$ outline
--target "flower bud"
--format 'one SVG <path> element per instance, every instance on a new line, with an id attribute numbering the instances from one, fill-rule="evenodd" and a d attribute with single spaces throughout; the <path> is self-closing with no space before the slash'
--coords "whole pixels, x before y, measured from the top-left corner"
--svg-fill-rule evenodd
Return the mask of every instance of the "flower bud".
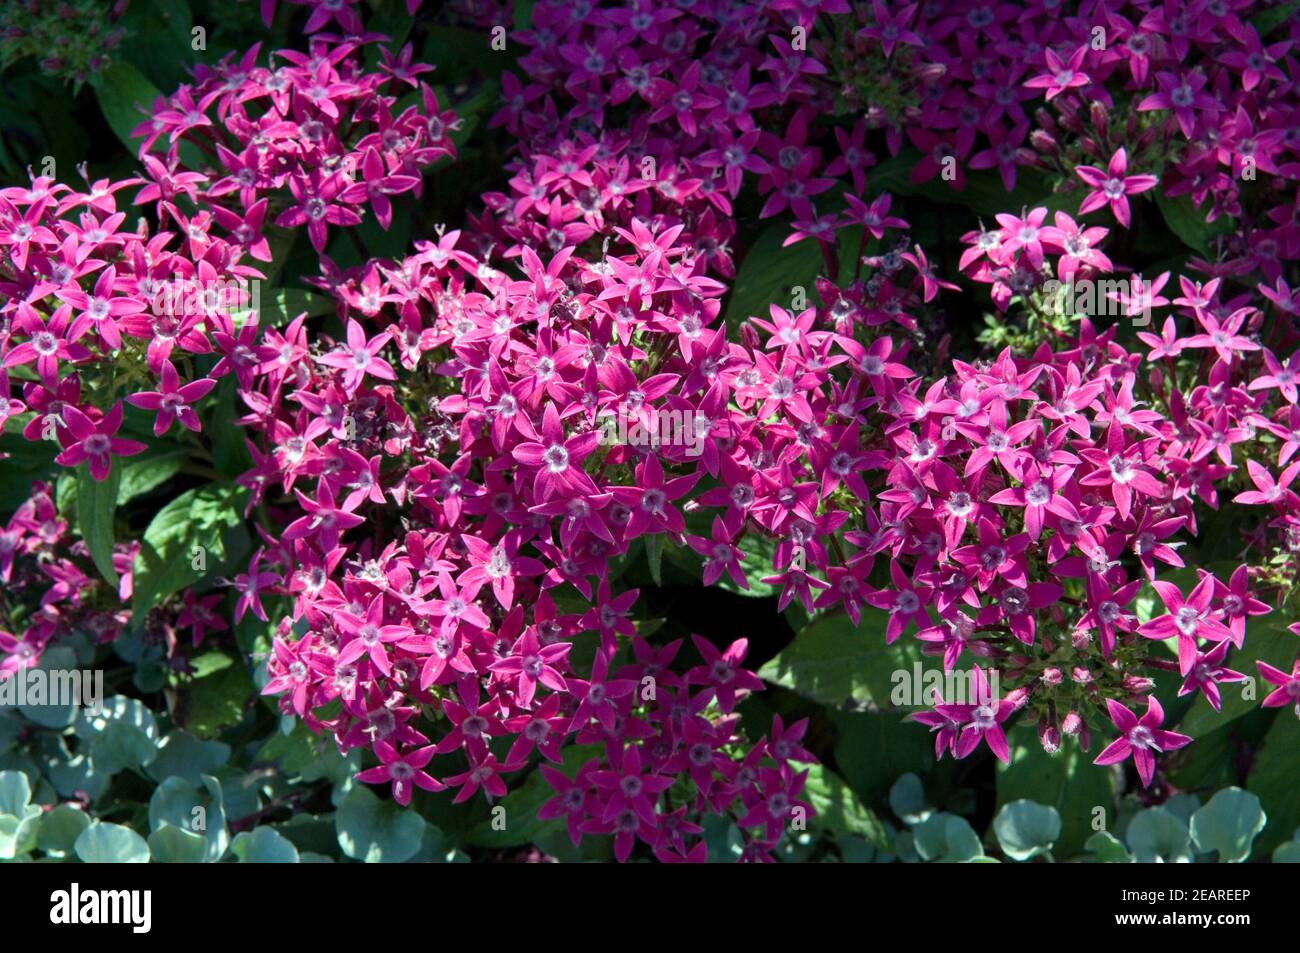
<path id="1" fill-rule="evenodd" d="M 1163 373 L 1160 368 L 1153 366 L 1149 372 L 1148 379 L 1149 385 L 1156 395 L 1163 397 L 1164 391 L 1164 378 Z"/>
<path id="2" fill-rule="evenodd" d="M 1085 685 L 1089 684 L 1092 680 L 1092 675 L 1089 669 L 1084 666 L 1077 666 L 1073 668 L 1071 675 L 1073 680 L 1076 684 Z"/>
<path id="3" fill-rule="evenodd" d="M 1060 749 L 1061 739 L 1061 733 L 1057 726 L 1042 718 L 1038 726 L 1038 738 L 1045 752 L 1049 754 L 1054 754 Z"/>
<path id="4" fill-rule="evenodd" d="M 1068 735 L 1074 735 L 1078 734 L 1085 729 L 1084 723 L 1077 711 L 1071 710 L 1062 721 L 1061 728 L 1062 732 Z"/>
<path id="5" fill-rule="evenodd" d="M 1099 137 L 1105 138 L 1108 129 L 1109 115 L 1107 108 L 1102 102 L 1094 100 L 1091 104 L 1090 109 L 1090 117 L 1093 128 Z"/>
<path id="6" fill-rule="evenodd" d="M 1022 686 L 1015 689 L 1006 695 L 1006 700 L 1012 703 L 1017 710 L 1024 707 L 1028 700 L 1029 694 L 1028 689 Z"/>
<path id="7" fill-rule="evenodd" d="M 1062 683 L 1063 676 L 1061 670 L 1055 666 L 1044 670 L 1041 677 L 1044 684 L 1054 687 Z"/>
<path id="8" fill-rule="evenodd" d="M 1123 680 L 1123 686 L 1126 692 L 1136 697 L 1149 693 L 1154 689 L 1155 685 L 1154 680 L 1148 677 L 1144 677 L 1132 675 L 1126 675 Z"/>

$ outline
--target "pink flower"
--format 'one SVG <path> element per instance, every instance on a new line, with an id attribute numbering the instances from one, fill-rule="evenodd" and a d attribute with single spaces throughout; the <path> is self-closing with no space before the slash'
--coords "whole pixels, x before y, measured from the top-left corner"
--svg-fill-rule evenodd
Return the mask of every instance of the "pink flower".
<path id="1" fill-rule="evenodd" d="M 983 740 L 1001 762 L 1010 763 L 1009 747 L 1002 724 L 1018 710 L 1017 702 L 1010 698 L 994 698 L 984 669 L 973 665 L 971 683 L 974 688 L 974 696 L 969 703 L 954 703 L 942 702 L 934 706 L 934 712 L 962 726 L 954 745 L 954 755 L 959 759 L 968 757 Z"/>
<path id="2" fill-rule="evenodd" d="M 1126 150 L 1122 146 L 1112 155 L 1105 172 L 1093 166 L 1080 166 L 1075 169 L 1078 176 L 1093 189 L 1080 205 L 1079 214 L 1085 214 L 1108 204 L 1117 221 L 1127 229 L 1131 220 L 1128 195 L 1139 194 L 1155 187 L 1158 183 L 1157 177 L 1147 174 L 1126 176 L 1127 164 Z"/>
<path id="3" fill-rule="evenodd" d="M 1123 705 L 1113 699 L 1108 699 L 1106 703 L 1111 720 L 1122 735 L 1104 749 L 1093 762 L 1098 765 L 1110 765 L 1118 763 L 1132 756 L 1144 787 L 1149 787 L 1154 776 L 1155 764 L 1154 752 L 1165 752 L 1179 749 L 1191 742 L 1192 737 L 1160 729 L 1165 713 L 1153 694 L 1148 697 L 1147 711 L 1140 719 Z"/>
<path id="4" fill-rule="evenodd" d="M 379 739 L 374 742 L 374 750 L 383 764 L 360 772 L 356 776 L 357 780 L 367 783 L 380 783 L 391 781 L 394 800 L 404 806 L 410 805 L 414 786 L 430 792 L 445 790 L 447 786 L 434 778 L 423 770 L 433 756 L 435 746 L 429 745 L 401 754 L 386 741 Z"/>
<path id="5" fill-rule="evenodd" d="M 1059 94 L 1069 89 L 1088 85 L 1091 81 L 1090 77 L 1079 70 L 1088 52 L 1088 46 L 1081 46 L 1072 53 L 1068 61 L 1064 61 L 1050 48 L 1044 51 L 1047 72 L 1024 81 L 1026 87 L 1047 89 L 1046 99 L 1050 100 Z"/>
<path id="6" fill-rule="evenodd" d="M 114 436 L 121 427 L 123 415 L 121 402 L 117 402 L 97 423 L 72 404 L 64 406 L 61 418 L 67 429 L 57 431 L 63 450 L 54 460 L 62 466 L 73 467 L 88 460 L 89 472 L 95 481 L 104 481 L 110 472 L 112 456 L 131 456 L 142 452 L 148 448 L 143 443 Z"/>
<path id="7" fill-rule="evenodd" d="M 1289 674 L 1262 661 L 1257 660 L 1256 664 L 1262 678 L 1271 685 L 1277 686 L 1261 703 L 1263 707 L 1282 707 L 1288 705 L 1294 706 L 1297 717 L 1300 717 L 1300 659 L 1292 668 Z"/>
<path id="8" fill-rule="evenodd" d="M 163 363 L 160 385 L 162 390 L 154 392 L 143 391 L 127 396 L 126 401 L 136 407 L 157 412 L 154 427 L 154 436 L 162 436 L 170 427 L 176 418 L 187 429 L 197 433 L 202 427 L 191 405 L 208 394 L 216 385 L 217 381 L 205 378 L 180 386 L 178 373 L 170 360 Z"/>
<path id="9" fill-rule="evenodd" d="M 1197 658 L 1197 639 L 1202 638 L 1218 641 L 1232 638 L 1232 631 L 1214 616 L 1211 605 L 1215 584 L 1214 576 L 1206 572 L 1185 599 L 1176 584 L 1163 580 L 1154 580 L 1152 584 L 1168 610 L 1166 614 L 1150 620 L 1139 627 L 1138 633 L 1144 637 L 1160 640 L 1176 637 L 1180 674 L 1185 676 L 1192 670 Z"/>
<path id="10" fill-rule="evenodd" d="M 390 332 L 386 330 L 368 340 L 361 325 L 353 319 L 349 319 L 347 327 L 347 346 L 317 358 L 318 363 L 345 370 L 343 385 L 348 393 L 355 393 L 366 373 L 384 380 L 396 380 L 396 373 L 388 362 L 378 356 L 390 338 Z"/>
<path id="11" fill-rule="evenodd" d="M 567 692 L 567 683 L 556 666 L 564 663 L 571 646 L 568 642 L 541 646 L 534 628 L 529 627 L 514 644 L 509 656 L 491 664 L 489 670 L 508 677 L 513 675 L 517 684 L 516 701 L 523 708 L 530 708 L 538 683 L 556 692 Z"/>

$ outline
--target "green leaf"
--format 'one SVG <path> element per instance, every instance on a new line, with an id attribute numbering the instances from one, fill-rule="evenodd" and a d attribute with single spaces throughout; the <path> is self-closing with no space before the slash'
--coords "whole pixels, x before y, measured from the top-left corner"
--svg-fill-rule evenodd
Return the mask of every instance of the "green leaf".
<path id="1" fill-rule="evenodd" d="M 1092 833 L 1097 808 L 1102 808 L 1107 823 L 1112 823 L 1115 816 L 1115 774 L 1091 763 L 1091 758 L 1068 738 L 1055 756 L 1045 752 L 1032 725 L 1020 725 L 1008 732 L 1010 764 L 997 766 L 997 797 L 999 807 L 1020 799 L 1026 799 L 1055 808 L 1061 820 L 1061 830 L 1057 842 L 1059 855 L 1072 856 L 1081 852 Z"/>
<path id="2" fill-rule="evenodd" d="M 782 247 L 791 230 L 787 222 L 775 222 L 764 229 L 742 259 L 725 308 L 725 324 L 733 329 L 752 316 L 769 320 L 771 306 L 776 305 L 788 310 L 793 307 L 794 288 L 802 288 L 811 306 L 816 302 L 815 280 L 826 268 L 819 242 L 809 240 Z"/>
<path id="3" fill-rule="evenodd" d="M 184 829 L 168 822 L 162 822 L 149 836 L 147 842 L 154 862 L 163 863 L 200 863 L 204 860 L 206 849 L 205 838 L 199 833 Z"/>
<path id="4" fill-rule="evenodd" d="M 760 669 L 759 676 L 767 681 L 793 690 L 804 696 L 826 704 L 843 705 L 847 700 L 887 708 L 901 677 L 913 681 L 919 664 L 921 672 L 940 667 L 937 659 L 921 656 L 920 644 L 914 639 L 900 639 L 891 646 L 885 644 L 886 612 L 869 608 L 862 611 L 862 625 L 855 627 L 845 613 L 834 613 L 819 617 L 798 633 L 793 642 Z"/>
<path id="5" fill-rule="evenodd" d="M 1300 864 L 1300 836 L 1296 839 L 1279 845 L 1273 853 L 1272 860 L 1275 863 L 1295 863 Z"/>
<path id="6" fill-rule="evenodd" d="M 31 787 L 26 774 L 20 771 L 0 771 L 0 860 L 12 860 L 30 852 L 37 845 L 38 833 L 42 811 L 39 805 L 31 804 Z"/>
<path id="7" fill-rule="evenodd" d="M 823 765 L 817 764 L 809 769 L 804 792 L 816 813 L 815 821 L 818 826 L 837 834 L 855 834 L 861 836 L 878 849 L 885 852 L 892 851 L 892 841 L 879 817 L 859 800 L 857 796 L 841 778 Z"/>
<path id="8" fill-rule="evenodd" d="M 531 28 L 535 0 L 514 0 L 513 11 L 513 27 L 515 31 L 524 31 Z"/>
<path id="9" fill-rule="evenodd" d="M 891 713 L 852 712 L 834 711 L 831 715 L 837 731 L 834 753 L 836 763 L 842 775 L 866 803 L 874 803 L 887 797 L 895 780 L 907 772 L 922 774 L 934 768 L 933 738 L 923 727 Z"/>
<path id="10" fill-rule="evenodd" d="M 355 786 L 339 805 L 336 817 L 339 845 L 348 857 L 370 863 L 401 863 L 411 858 L 419 850 L 426 822 L 420 815 L 389 800 L 382 801 L 365 787 Z"/>
<path id="11" fill-rule="evenodd" d="M 1253 682 L 1222 684 L 1221 689 L 1222 710 L 1217 712 L 1199 692 L 1192 706 L 1178 724 L 1179 732 L 1199 738 L 1258 708 L 1261 690 L 1267 687 L 1261 684 L 1255 662 L 1288 659 L 1294 656 L 1296 636 L 1286 628 L 1291 620 L 1274 613 L 1268 616 L 1254 617 L 1248 621 L 1246 635 L 1242 648 L 1231 650 L 1225 665 L 1251 677 Z"/>
<path id="12" fill-rule="evenodd" d="M 1246 788 L 1259 798 L 1271 822 L 1259 838 L 1255 849 L 1264 855 L 1286 839 L 1288 832 L 1300 827 L 1300 797 L 1296 793 L 1297 771 L 1297 754 L 1300 750 L 1300 721 L 1289 708 L 1278 713 L 1260 747 L 1247 779 Z"/>
<path id="13" fill-rule="evenodd" d="M 1134 858 L 1116 837 L 1107 831 L 1098 831 L 1091 836 L 1085 845 L 1086 849 L 1095 855 L 1100 862 L 1107 863 L 1132 863 Z"/>
<path id="14" fill-rule="evenodd" d="M 650 576 L 656 586 L 662 586 L 662 563 L 664 552 L 664 537 L 658 533 L 648 535 L 645 539 L 645 546 Z"/>
<path id="15" fill-rule="evenodd" d="M 707 863 L 736 863 L 743 854 L 744 844 L 744 837 L 738 826 L 728 816 L 708 814 L 701 822 L 707 852 L 706 859 Z"/>
<path id="16" fill-rule="evenodd" d="M 1139 863 L 1163 862 L 1168 863 L 1186 863 L 1192 860 L 1191 838 L 1186 825 L 1171 812 L 1162 807 L 1152 807 L 1140 811 L 1129 824 L 1126 834 L 1127 844 Z"/>
<path id="17" fill-rule="evenodd" d="M 304 313 L 309 317 L 334 313 L 337 306 L 333 299 L 327 296 L 298 289 L 281 288 L 270 291 L 266 300 L 257 301 L 258 308 L 259 326 L 263 328 L 276 327 L 283 327 Z M 237 312 L 233 317 L 237 324 L 241 324 L 250 312 Z"/>
<path id="18" fill-rule="evenodd" d="M 234 484 L 210 484 L 182 494 L 158 512 L 144 533 L 134 566 L 133 618 L 143 619 L 148 610 L 178 591 L 204 579 L 217 576 L 243 556 L 250 544 L 243 526 L 242 511 L 247 490 Z"/>
<path id="19" fill-rule="evenodd" d="M 54 699 L 54 687 L 56 683 L 67 686 L 67 690 L 82 699 L 87 695 L 86 676 L 79 668 L 75 652 L 67 646 L 56 646 L 43 653 L 36 669 L 45 673 L 48 680 L 46 696 L 47 701 Z M 77 719 L 78 706 L 75 700 L 62 704 L 21 704 L 17 709 L 25 719 L 46 728 L 63 730 Z M 32 698 L 30 684 L 28 697 Z"/>
<path id="20" fill-rule="evenodd" d="M 118 577 L 112 563 L 114 536 L 113 520 L 122 472 L 120 464 L 112 467 L 107 477 L 101 481 L 95 480 L 90 474 L 88 465 L 84 463 L 78 472 L 76 502 L 78 530 L 90 551 L 93 561 L 103 577 L 115 590 L 118 584 Z"/>
<path id="21" fill-rule="evenodd" d="M 145 113 L 162 94 L 137 68 L 126 62 L 116 62 L 96 76 L 92 81 L 101 110 L 107 123 L 132 155 L 136 154 L 141 140 L 132 138 L 131 131 L 145 121 Z"/>
<path id="22" fill-rule="evenodd" d="M 30 781 L 24 772 L 12 770 L 0 771 L 0 813 L 15 815 L 21 815 L 31 802 L 31 793 Z"/>
<path id="23" fill-rule="evenodd" d="M 147 769 L 147 773 L 156 781 L 162 781 L 171 776 L 181 777 L 193 785 L 199 785 L 203 774 L 214 774 L 216 769 L 226 765 L 231 753 L 230 746 L 218 741 L 202 741 L 186 731 L 178 729 L 169 732 L 158 746 L 157 756 Z"/>
<path id="24" fill-rule="evenodd" d="M 204 842 L 203 862 L 216 862 L 224 855 L 229 844 L 223 795 L 219 780 L 209 775 L 202 775 L 198 786 L 180 777 L 169 777 L 156 787 L 149 801 L 148 818 L 151 831 L 157 831 L 166 823 L 187 832 L 202 835 Z"/>
<path id="25" fill-rule="evenodd" d="M 52 461 L 60 446 L 54 441 L 27 441 L 20 433 L 6 431 L 0 438 L 0 452 L 6 455 L 0 465 L 0 501 L 4 501 L 0 509 L 7 513 L 15 509 L 30 496 L 33 480 L 49 480 L 61 474 L 61 468 Z M 20 418 L 10 417 L 5 423 L 6 428 L 19 428 Z"/>
<path id="26" fill-rule="evenodd" d="M 116 502 L 120 506 L 159 487 L 179 472 L 187 457 L 187 451 L 179 446 L 170 445 L 163 448 L 151 448 L 144 453 L 114 463 L 114 470 L 121 470 Z"/>
<path id="27" fill-rule="evenodd" d="M 927 862 L 952 863 L 969 862 L 983 856 L 983 850 L 978 837 L 965 818 L 944 812 L 938 812 L 929 816 L 911 830 L 913 846 L 920 859 Z"/>
<path id="28" fill-rule="evenodd" d="M 74 845 L 75 854 L 85 863 L 147 863 L 150 858 L 149 845 L 138 833 L 122 825 L 100 822 L 95 822 L 78 836 Z"/>
<path id="29" fill-rule="evenodd" d="M 1259 797 L 1237 787 L 1230 787 L 1217 792 L 1206 805 L 1193 814 L 1190 821 L 1190 834 L 1198 849 L 1204 853 L 1217 852 L 1219 862 L 1236 863 L 1248 859 L 1254 839 L 1264 829 L 1266 818 Z"/>
<path id="30" fill-rule="evenodd" d="M 157 754 L 158 729 L 153 713 L 139 700 L 119 695 L 106 700 L 99 712 L 81 709 L 76 724 L 77 736 L 90 741 L 89 750 L 97 770 L 110 775 L 126 769 L 139 769 L 151 763 Z"/>
<path id="31" fill-rule="evenodd" d="M 913 825 L 921 822 L 933 812 L 927 801 L 923 785 L 920 779 L 916 774 L 908 772 L 898 778 L 890 790 L 889 795 L 890 808 L 898 818 L 908 825 Z"/>
<path id="32" fill-rule="evenodd" d="M 1193 203 L 1190 195 L 1183 195 L 1173 198 L 1166 197 L 1159 189 L 1153 193 L 1167 225 L 1176 237 L 1203 256 L 1210 254 L 1213 238 L 1232 232 L 1232 222 L 1228 216 L 1221 216 L 1212 223 L 1206 221 L 1208 206 L 1203 210 L 1197 208 Z"/>
<path id="33" fill-rule="evenodd" d="M 61 857 L 72 853 L 78 836 L 91 825 L 91 819 L 85 812 L 65 803 L 57 805 L 41 817 L 36 847 L 50 856 Z"/>
<path id="34" fill-rule="evenodd" d="M 1300 11 L 1300 2 L 1282 3 L 1275 7 L 1261 11 L 1250 19 L 1250 23 L 1254 26 L 1261 39 L 1286 22 Z"/>
<path id="35" fill-rule="evenodd" d="M 255 694 L 252 679 L 242 659 L 220 652 L 210 652 L 193 661 L 196 671 L 194 679 L 185 682 L 179 690 L 175 712 L 176 720 L 199 738 L 212 738 L 228 727 L 239 723 Z"/>
<path id="36" fill-rule="evenodd" d="M 299 863 L 299 854 L 297 848 L 288 840 L 269 827 L 259 827 L 250 832 L 242 832 L 235 837 L 230 848 L 241 863 Z"/>
<path id="37" fill-rule="evenodd" d="M 993 828 L 1003 852 L 1013 860 L 1024 861 L 1049 852 L 1059 838 L 1062 826 L 1061 817 L 1054 807 L 1039 804 L 1027 799 L 1020 799 L 1005 804 L 994 818 Z"/>

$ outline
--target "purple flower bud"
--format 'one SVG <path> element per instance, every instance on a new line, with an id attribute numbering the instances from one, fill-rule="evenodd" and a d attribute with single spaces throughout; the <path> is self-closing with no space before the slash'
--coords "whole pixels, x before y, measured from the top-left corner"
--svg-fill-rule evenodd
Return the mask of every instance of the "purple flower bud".
<path id="1" fill-rule="evenodd" d="M 1054 754 L 1060 749 L 1061 741 L 1061 733 L 1057 726 L 1044 719 L 1038 725 L 1038 738 L 1045 752 L 1049 754 Z"/>
<path id="2" fill-rule="evenodd" d="M 1077 711 L 1071 710 L 1062 721 L 1061 726 L 1062 732 L 1067 735 L 1076 735 L 1086 730 L 1083 720 Z"/>
<path id="3" fill-rule="evenodd" d="M 1094 100 L 1091 104 L 1090 111 L 1090 118 L 1094 129 L 1099 137 L 1105 137 L 1108 129 L 1109 115 L 1107 108 L 1102 102 Z"/>
<path id="4" fill-rule="evenodd" d="M 1027 688 L 1022 686 L 1015 689 L 1006 695 L 1006 700 L 1012 703 L 1016 709 L 1023 708 L 1027 702 L 1029 697 L 1029 692 Z"/>

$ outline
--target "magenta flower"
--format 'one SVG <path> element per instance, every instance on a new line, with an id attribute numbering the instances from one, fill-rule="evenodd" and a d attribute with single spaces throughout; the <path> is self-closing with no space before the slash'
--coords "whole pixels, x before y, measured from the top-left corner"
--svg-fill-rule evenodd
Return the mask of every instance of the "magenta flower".
<path id="1" fill-rule="evenodd" d="M 1218 683 L 1230 683 L 1247 681 L 1248 676 L 1228 668 L 1223 664 L 1227 653 L 1232 644 L 1230 640 L 1223 640 L 1208 652 L 1199 654 L 1191 670 L 1187 675 L 1178 693 L 1180 698 L 1195 691 L 1200 691 L 1215 711 L 1221 710 L 1221 698 Z"/>
<path id="2" fill-rule="evenodd" d="M 1278 361 L 1270 349 L 1264 348 L 1263 357 L 1269 374 L 1262 375 L 1249 382 L 1248 389 L 1252 391 L 1273 388 L 1277 388 L 1282 394 L 1287 403 L 1293 405 L 1297 403 L 1297 383 L 1300 379 L 1300 351 L 1295 352 L 1284 364 Z"/>
<path id="3" fill-rule="evenodd" d="M 320 481 L 314 501 L 295 488 L 294 493 L 304 514 L 283 530 L 282 538 L 289 541 L 310 537 L 317 537 L 325 553 L 334 550 L 338 544 L 341 531 L 359 526 L 364 522 L 364 518 L 337 505 L 334 492 L 327 481 Z"/>
<path id="4" fill-rule="evenodd" d="M 740 561 L 742 553 L 732 542 L 733 534 L 721 516 L 715 516 L 712 525 L 711 538 L 688 535 L 685 540 L 693 550 L 705 558 L 703 581 L 704 586 L 712 586 L 725 572 L 740 589 L 748 590 L 749 586 Z"/>
<path id="5" fill-rule="evenodd" d="M 535 628 L 529 627 L 512 646 L 510 655 L 488 666 L 489 670 L 507 677 L 513 676 L 516 683 L 516 703 L 523 708 L 530 708 L 538 683 L 556 692 L 565 692 L 568 686 L 557 666 L 563 664 L 572 646 L 568 643 L 556 643 L 544 646 L 540 644 Z"/>
<path id="6" fill-rule="evenodd" d="M 1260 703 L 1265 707 L 1282 707 L 1288 705 L 1294 706 L 1296 715 L 1300 718 L 1300 659 L 1294 664 L 1289 674 L 1262 661 L 1257 660 L 1256 664 L 1262 678 L 1271 685 L 1278 686 Z"/>
<path id="7" fill-rule="evenodd" d="M 381 673 L 388 675 L 392 670 L 392 663 L 384 646 L 412 637 L 413 631 L 409 626 L 384 623 L 384 597 L 381 592 L 372 598 L 363 617 L 347 609 L 339 609 L 334 616 L 335 627 L 344 635 L 350 637 L 338 652 L 338 665 L 349 665 L 366 656 Z"/>
<path id="8" fill-rule="evenodd" d="M 517 555 L 521 542 L 518 532 L 512 531 L 494 546 L 476 536 L 463 537 L 468 548 L 471 566 L 460 574 L 456 583 L 461 586 L 480 586 L 489 583 L 498 602 L 504 609 L 510 609 L 513 603 L 515 588 L 515 578 L 539 575 L 547 568 L 538 560 Z"/>
<path id="9" fill-rule="evenodd" d="M 1231 640 L 1233 636 L 1231 630 L 1216 618 L 1211 605 L 1216 583 L 1214 576 L 1206 572 L 1185 599 L 1176 584 L 1163 580 L 1152 581 L 1168 612 L 1143 624 L 1138 629 L 1138 633 L 1146 638 L 1162 640 L 1176 636 L 1180 675 L 1186 676 L 1192 669 L 1198 657 L 1197 639 L 1204 638 L 1213 641 Z"/>
<path id="10" fill-rule="evenodd" d="M 47 323 L 27 303 L 21 303 L 11 329 L 15 337 L 19 331 L 28 335 L 27 340 L 12 346 L 0 361 L 0 367 L 6 369 L 35 362 L 38 375 L 48 386 L 54 386 L 58 379 L 58 361 L 79 362 L 92 357 L 88 349 L 74 342 L 73 332 L 80 334 L 75 325 L 70 327 L 72 310 L 70 305 L 65 304 L 56 309 Z"/>
<path id="11" fill-rule="evenodd" d="M 1090 76 L 1080 70 L 1088 51 L 1088 46 L 1081 46 L 1071 54 L 1068 61 L 1062 59 L 1050 48 L 1045 50 L 1046 72 L 1025 81 L 1023 85 L 1030 88 L 1046 89 L 1046 99 L 1050 100 L 1066 90 L 1087 85 L 1091 82 Z"/>
<path id="12" fill-rule="evenodd" d="M 742 638 L 731 643 L 725 650 L 720 652 L 712 642 L 694 634 L 692 640 L 703 659 L 703 664 L 690 669 L 685 675 L 687 682 L 704 686 L 707 696 L 716 698 L 719 706 L 724 713 L 731 713 L 740 699 L 750 692 L 763 690 L 763 683 L 756 675 L 742 667 L 748 647 L 748 640 Z"/>
<path id="13" fill-rule="evenodd" d="M 1130 225 L 1131 217 L 1127 196 L 1141 193 L 1156 187 L 1159 179 L 1149 174 L 1126 176 L 1127 166 L 1127 151 L 1121 146 L 1112 156 L 1105 171 L 1092 166 L 1080 166 L 1075 169 L 1078 176 L 1093 189 L 1081 203 L 1078 215 L 1086 214 L 1108 204 L 1117 221 L 1126 228 Z"/>
<path id="14" fill-rule="evenodd" d="M 469 754 L 470 768 L 466 771 L 445 779 L 445 787 L 461 788 L 451 803 L 458 804 L 471 799 L 481 788 L 489 799 L 504 797 L 508 790 L 500 774 L 517 771 L 521 766 L 498 763 L 497 757 L 488 751 L 480 755 L 471 750 Z"/>
<path id="15" fill-rule="evenodd" d="M 279 577 L 275 573 L 259 571 L 258 567 L 263 551 L 259 549 L 250 560 L 248 572 L 237 575 L 231 584 L 239 594 L 236 602 L 234 618 L 237 624 L 250 609 L 257 618 L 267 622 L 267 616 L 261 602 L 262 593 L 279 582 Z"/>
<path id="16" fill-rule="evenodd" d="M 1154 752 L 1166 752 L 1179 749 L 1191 742 L 1192 737 L 1160 729 L 1165 713 L 1153 694 L 1148 697 L 1147 711 L 1140 719 L 1123 705 L 1113 699 L 1108 699 L 1106 703 L 1112 721 L 1122 735 L 1103 750 L 1093 762 L 1098 765 L 1110 765 L 1118 763 L 1132 756 L 1144 787 L 1149 787 L 1154 776 L 1155 764 Z"/>
<path id="17" fill-rule="evenodd" d="M 154 427 L 154 436 L 163 436 L 176 418 L 188 430 L 198 432 L 201 428 L 200 422 L 192 407 L 193 403 L 205 396 L 216 386 L 217 381 L 205 378 L 181 386 L 176 369 L 170 361 L 165 361 L 162 368 L 160 390 L 155 392 L 144 391 L 126 396 L 127 402 L 136 407 L 157 412 Z"/>
<path id="18" fill-rule="evenodd" d="M 657 456 L 651 455 L 636 467 L 636 487 L 613 487 L 611 491 L 616 501 L 628 507 L 631 512 L 625 531 L 625 538 L 629 540 L 646 533 L 657 532 L 682 533 L 685 527 L 684 517 L 670 502 L 685 495 L 701 477 L 699 473 L 667 479 Z"/>
<path id="19" fill-rule="evenodd" d="M 121 427 L 123 414 L 121 402 L 117 402 L 97 423 L 70 403 L 63 407 L 61 418 L 67 428 L 58 430 L 57 435 L 63 450 L 54 460 L 62 466 L 73 467 L 87 460 L 91 477 L 97 481 L 105 480 L 111 470 L 111 456 L 125 457 L 140 453 L 148 448 L 143 443 L 114 436 Z"/>
<path id="20" fill-rule="evenodd" d="M 351 226 L 361 223 L 361 217 L 354 211 L 337 203 L 347 188 L 347 182 L 340 171 L 322 179 L 318 172 L 313 171 L 307 176 L 296 174 L 289 178 L 289 187 L 297 204 L 285 209 L 277 218 L 275 224 L 281 227 L 294 227 L 306 224 L 313 248 L 319 253 L 325 250 L 328 225 Z"/>
<path id="21" fill-rule="evenodd" d="M 1047 213 L 1046 207 L 1039 207 L 1029 211 L 1020 217 L 1014 215 L 1001 213 L 996 216 L 996 220 L 1003 230 L 1004 237 L 1000 248 L 1008 255 L 1017 251 L 1022 251 L 1032 268 L 1036 270 L 1041 267 L 1044 257 L 1043 241 L 1055 234 L 1042 225 Z"/>
<path id="22" fill-rule="evenodd" d="M 394 801 L 404 806 L 410 805 L 414 787 L 433 792 L 445 790 L 447 786 L 423 771 L 433 755 L 435 746 L 429 745 L 401 754 L 386 741 L 379 739 L 374 742 L 374 750 L 382 762 L 380 766 L 361 771 L 356 776 L 357 780 L 367 783 L 380 783 L 391 781 Z"/>
<path id="23" fill-rule="evenodd" d="M 82 312 L 73 323 L 69 335 L 72 340 L 78 339 L 85 324 L 93 326 L 106 346 L 115 351 L 122 347 L 122 341 L 116 318 L 137 314 L 146 310 L 146 305 L 135 296 L 113 297 L 119 283 L 115 267 L 111 265 L 101 273 L 89 295 L 73 285 L 71 289 L 65 288 L 56 292 L 58 298 Z"/>
<path id="24" fill-rule="evenodd" d="M 539 820 L 550 820 L 564 817 L 571 841 L 575 847 L 581 843 L 582 827 L 585 817 L 596 814 L 600 804 L 592 788 L 591 776 L 600 762 L 600 758 L 592 758 L 586 762 L 573 779 L 557 769 L 545 764 L 540 765 L 540 771 L 555 795 L 542 805 L 537 814 Z"/>
<path id="25" fill-rule="evenodd" d="M 890 574 L 895 590 L 881 590 L 868 595 L 866 602 L 889 613 L 885 634 L 887 644 L 893 644 L 910 623 L 922 628 L 928 626 L 930 621 L 926 608 L 931 598 L 932 590 L 911 584 L 899 563 L 895 560 L 890 563 Z"/>
<path id="26" fill-rule="evenodd" d="M 975 696 L 969 703 L 952 703 L 944 702 L 934 705 L 935 713 L 961 726 L 960 733 L 955 742 L 953 752 L 958 759 L 968 757 L 983 740 L 1002 763 L 1010 763 L 1008 742 L 1002 725 L 1019 709 L 1016 701 L 1010 698 L 994 698 L 985 671 L 977 665 L 972 667 Z"/>
<path id="27" fill-rule="evenodd" d="M 544 412 L 540 439 L 522 442 L 512 449 L 512 455 L 522 465 L 536 471 L 533 481 L 533 493 L 543 502 L 556 495 L 567 497 L 598 494 L 597 488 L 580 464 L 594 451 L 600 440 L 600 432 L 590 431 L 566 438 L 555 405 L 548 402 Z"/>
<path id="28" fill-rule="evenodd" d="M 1300 507 L 1300 497 L 1289 487 L 1300 472 L 1300 461 L 1289 465 L 1275 480 L 1271 472 L 1253 459 L 1246 462 L 1248 473 L 1257 490 L 1240 492 L 1232 501 L 1248 505 L 1274 505 L 1288 511 L 1293 511 Z"/>
<path id="29" fill-rule="evenodd" d="M 317 358 L 319 363 L 344 370 L 343 386 L 348 393 L 355 392 L 366 374 L 386 380 L 396 380 L 397 375 L 389 363 L 378 356 L 391 337 L 387 329 L 368 341 L 361 325 L 349 317 L 347 328 L 347 345 Z"/>
<path id="30" fill-rule="evenodd" d="M 617 770 L 593 772 L 592 778 L 597 790 L 604 793 L 606 799 L 601 819 L 607 823 L 614 820 L 622 812 L 630 810 L 648 825 L 653 827 L 657 821 L 655 806 L 658 795 L 672 786 L 674 779 L 643 773 L 641 753 L 636 745 L 629 745 L 624 749 Z"/>

